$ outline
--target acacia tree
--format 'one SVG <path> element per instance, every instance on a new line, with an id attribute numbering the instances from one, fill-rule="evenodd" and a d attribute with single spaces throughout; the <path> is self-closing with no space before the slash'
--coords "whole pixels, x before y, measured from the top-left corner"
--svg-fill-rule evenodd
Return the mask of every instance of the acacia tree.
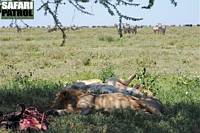
<path id="1" fill-rule="evenodd" d="M 92 1 L 88 0 L 41 0 L 42 4 L 38 10 L 44 9 L 44 15 L 46 15 L 49 13 L 53 18 L 55 24 L 55 28 L 59 28 L 62 33 L 63 40 L 62 41 L 61 46 L 63 46 L 65 44 L 66 36 L 62 25 L 59 19 L 58 18 L 58 10 L 61 5 L 66 5 L 66 7 L 70 4 L 75 8 L 82 13 L 90 15 L 94 15 L 86 10 L 88 9 L 82 5 L 81 4 L 85 3 L 89 3 L 91 2 L 97 4 L 103 5 L 110 15 L 118 17 L 118 32 L 120 36 L 120 38 L 123 36 L 122 31 L 122 22 L 123 20 L 127 20 L 138 21 L 144 19 L 142 18 L 135 18 L 124 14 L 119 10 L 119 6 L 127 6 L 132 7 L 132 6 L 136 7 L 140 7 L 144 9 L 150 9 L 154 4 L 155 0 L 150 0 L 145 4 L 147 5 L 140 5 L 140 3 L 135 3 L 134 0 L 96 0 Z M 175 7 L 177 4 L 178 3 L 174 0 L 169 0 Z"/>

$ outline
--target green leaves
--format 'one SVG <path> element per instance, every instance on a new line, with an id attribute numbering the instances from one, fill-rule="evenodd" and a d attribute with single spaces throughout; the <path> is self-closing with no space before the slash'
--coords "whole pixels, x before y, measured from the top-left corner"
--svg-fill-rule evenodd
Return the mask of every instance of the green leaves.
<path id="1" fill-rule="evenodd" d="M 102 69 L 100 73 L 99 78 L 104 82 L 108 79 L 112 77 L 115 77 L 114 71 L 113 68 L 114 70 L 113 66 L 110 65 Z"/>

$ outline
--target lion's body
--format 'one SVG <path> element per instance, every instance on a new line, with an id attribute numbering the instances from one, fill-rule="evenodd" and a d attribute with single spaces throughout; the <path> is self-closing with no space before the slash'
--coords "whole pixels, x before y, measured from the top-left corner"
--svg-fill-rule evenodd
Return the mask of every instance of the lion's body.
<path id="1" fill-rule="evenodd" d="M 109 112 L 113 111 L 115 109 L 124 109 L 129 108 L 135 111 L 136 110 L 145 109 L 150 113 L 160 114 L 160 105 L 152 99 L 150 98 L 148 99 L 148 104 L 146 104 L 147 101 L 144 99 L 135 98 L 132 96 L 128 96 L 122 93 L 116 93 L 104 94 L 96 95 L 88 93 L 85 93 L 79 90 L 73 89 L 65 89 L 58 93 L 56 98 L 54 102 L 53 108 L 60 109 L 62 109 L 58 111 L 58 113 L 63 114 L 63 112 L 68 113 L 74 112 L 77 113 L 88 114 L 92 109 L 99 110 L 103 110 Z M 158 105 L 159 107 L 156 106 Z"/>
<path id="2" fill-rule="evenodd" d="M 127 96 L 121 93 L 112 93 L 110 94 L 102 94 L 96 97 L 95 100 L 95 109 L 100 110 L 98 109 L 103 109 L 105 111 L 109 111 L 109 112 L 115 109 L 119 109 L 122 108 L 120 109 L 130 108 L 134 110 L 136 110 L 140 108 L 140 105 L 137 103 L 138 102 L 129 96 Z"/>
<path id="3" fill-rule="evenodd" d="M 95 94 L 114 93 L 122 93 L 128 95 L 143 95 L 139 90 L 133 87 L 128 87 L 128 86 L 135 77 L 135 74 L 129 77 L 128 80 L 119 79 L 115 77 L 112 77 L 107 80 L 106 83 L 103 83 L 101 80 L 97 79 L 83 80 L 79 80 L 76 82 L 70 85 L 67 85 L 65 88 L 67 89 L 72 88 L 83 91 Z"/>

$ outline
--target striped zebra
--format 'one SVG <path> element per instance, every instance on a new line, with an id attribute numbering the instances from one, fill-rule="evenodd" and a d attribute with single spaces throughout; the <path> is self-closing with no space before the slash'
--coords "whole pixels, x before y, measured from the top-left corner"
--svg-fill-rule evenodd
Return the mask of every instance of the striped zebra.
<path id="1" fill-rule="evenodd" d="M 166 31 L 166 26 L 164 25 L 157 25 L 153 27 L 153 30 L 155 34 L 156 34 L 156 33 L 165 35 Z"/>
<path id="2" fill-rule="evenodd" d="M 132 33 L 133 35 L 133 33 L 136 34 L 137 34 L 137 26 L 132 26 L 128 24 L 124 24 L 126 25 L 123 25 L 123 30 L 124 34 L 130 33 L 128 34 Z"/>

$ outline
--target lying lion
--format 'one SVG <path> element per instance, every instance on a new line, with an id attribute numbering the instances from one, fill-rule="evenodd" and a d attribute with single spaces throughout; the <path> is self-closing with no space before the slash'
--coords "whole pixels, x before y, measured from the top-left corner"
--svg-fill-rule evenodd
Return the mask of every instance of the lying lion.
<path id="1" fill-rule="evenodd" d="M 127 80 L 121 79 L 115 78 L 117 77 L 112 77 L 108 79 L 107 79 L 105 84 L 114 86 L 115 87 L 121 90 L 127 89 L 127 87 L 136 76 L 135 74 L 131 75 Z M 76 82 L 80 83 L 84 83 L 85 85 L 98 84 L 103 84 L 103 82 L 99 79 L 92 79 L 88 80 L 79 80 Z"/>
<path id="2" fill-rule="evenodd" d="M 115 109 L 124 109 L 129 108 L 135 111 L 142 111 L 147 112 L 151 114 L 155 114 L 160 115 L 162 111 L 162 105 L 160 102 L 153 98 L 138 98 L 133 96 L 129 96 L 121 93 L 116 93 L 104 94 L 96 95 L 88 93 L 85 93 L 79 90 L 73 89 L 66 89 L 61 91 L 57 94 L 52 107 L 57 110 L 55 110 L 59 115 L 67 113 L 71 113 L 73 112 L 75 113 L 88 114 L 93 110 L 91 109 L 99 110 L 103 110 L 109 112 L 113 111 Z"/>
<path id="3" fill-rule="evenodd" d="M 74 88 L 79 90 L 86 91 L 92 93 L 102 93 L 100 94 L 107 93 L 116 93 L 118 92 L 129 95 L 138 95 L 142 96 L 143 95 L 138 87 L 133 87 L 131 88 L 127 86 L 131 83 L 131 81 L 136 77 L 135 73 L 134 75 L 131 75 L 127 80 L 119 79 L 114 77 L 110 78 L 104 84 L 101 80 L 97 79 L 83 80 L 78 80 L 78 81 L 72 84 L 65 87 L 66 88 Z"/>

